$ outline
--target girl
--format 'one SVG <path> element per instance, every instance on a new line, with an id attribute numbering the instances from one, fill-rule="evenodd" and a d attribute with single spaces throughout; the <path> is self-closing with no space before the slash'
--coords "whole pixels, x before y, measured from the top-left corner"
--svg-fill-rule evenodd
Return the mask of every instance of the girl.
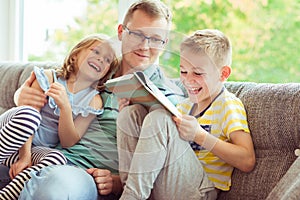
<path id="1" fill-rule="evenodd" d="M 78 142 L 85 133 L 89 125 L 95 117 L 103 112 L 102 105 L 102 100 L 99 94 L 104 88 L 104 82 L 108 79 L 109 73 L 117 67 L 117 61 L 115 53 L 106 36 L 102 35 L 93 35 L 85 38 L 74 47 L 66 58 L 62 67 L 55 70 L 34 68 L 36 79 L 32 86 L 45 92 L 48 97 L 48 103 L 42 107 L 19 106 L 12 109 L 3 114 L 0 118 L 0 162 L 10 167 L 10 176 L 13 180 L 4 188 L 0 192 L 0 199 L 17 199 L 24 186 L 25 181 L 31 178 L 30 171 L 38 171 L 44 166 L 64 164 L 67 162 L 63 154 L 56 150 L 52 149 L 60 142 L 63 147 L 69 147 Z"/>

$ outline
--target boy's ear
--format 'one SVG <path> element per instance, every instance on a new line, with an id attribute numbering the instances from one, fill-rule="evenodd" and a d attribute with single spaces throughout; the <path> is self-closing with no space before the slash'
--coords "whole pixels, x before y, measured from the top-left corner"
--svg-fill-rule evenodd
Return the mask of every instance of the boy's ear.
<path id="1" fill-rule="evenodd" d="M 231 67 L 227 66 L 223 66 L 221 70 L 221 81 L 226 81 L 230 75 L 231 73 Z"/>

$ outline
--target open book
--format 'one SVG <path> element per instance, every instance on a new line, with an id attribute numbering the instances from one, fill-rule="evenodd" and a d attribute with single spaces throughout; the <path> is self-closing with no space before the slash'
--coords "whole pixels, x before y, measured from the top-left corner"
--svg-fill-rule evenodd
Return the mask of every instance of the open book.
<path id="1" fill-rule="evenodd" d="M 177 109 L 171 102 L 143 72 L 137 71 L 132 74 L 128 74 L 117 78 L 108 80 L 105 84 L 106 87 L 117 96 L 120 98 L 126 98 L 130 100 L 131 104 L 141 104 L 147 107 L 152 106 L 156 104 L 160 104 L 164 106 L 170 112 L 177 117 L 181 117 L 181 113 Z"/>

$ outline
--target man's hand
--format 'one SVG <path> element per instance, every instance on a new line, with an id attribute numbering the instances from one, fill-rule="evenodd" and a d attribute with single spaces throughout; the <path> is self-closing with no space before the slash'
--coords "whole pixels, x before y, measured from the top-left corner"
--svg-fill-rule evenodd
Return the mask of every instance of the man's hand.
<path id="1" fill-rule="evenodd" d="M 110 171 L 105 169 L 89 168 L 91 169 L 87 169 L 87 173 L 88 173 L 93 176 L 95 182 L 98 190 L 98 193 L 102 195 L 106 195 L 110 194 L 113 190 L 113 179 Z"/>
<path id="2" fill-rule="evenodd" d="M 130 103 L 129 99 L 125 98 L 120 98 L 122 99 L 118 99 L 119 107 L 119 112 L 125 107 L 129 105 Z"/>
<path id="3" fill-rule="evenodd" d="M 32 72 L 31 71 L 31 75 L 17 91 L 15 94 L 15 103 L 18 105 L 16 106 L 27 105 L 37 108 L 39 111 L 47 102 L 47 97 L 44 93 L 37 89 L 33 88 L 31 88 L 32 83 L 34 82 L 36 78 L 34 73 Z"/>

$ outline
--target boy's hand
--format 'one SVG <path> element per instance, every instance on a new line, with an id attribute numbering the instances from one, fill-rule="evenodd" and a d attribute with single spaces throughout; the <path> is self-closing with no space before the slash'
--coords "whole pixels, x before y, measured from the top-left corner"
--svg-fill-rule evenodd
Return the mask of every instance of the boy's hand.
<path id="1" fill-rule="evenodd" d="M 174 120 L 178 129 L 179 134 L 182 139 L 186 141 L 194 141 L 196 134 L 201 134 L 199 133 L 203 130 L 199 124 L 197 120 L 194 116 L 186 115 L 182 115 L 181 119 L 174 116 L 173 115 L 173 120 Z"/>
<path id="2" fill-rule="evenodd" d="M 119 107 L 119 112 L 125 107 L 129 105 L 130 103 L 129 99 L 125 98 L 120 98 L 122 99 L 118 99 Z"/>

